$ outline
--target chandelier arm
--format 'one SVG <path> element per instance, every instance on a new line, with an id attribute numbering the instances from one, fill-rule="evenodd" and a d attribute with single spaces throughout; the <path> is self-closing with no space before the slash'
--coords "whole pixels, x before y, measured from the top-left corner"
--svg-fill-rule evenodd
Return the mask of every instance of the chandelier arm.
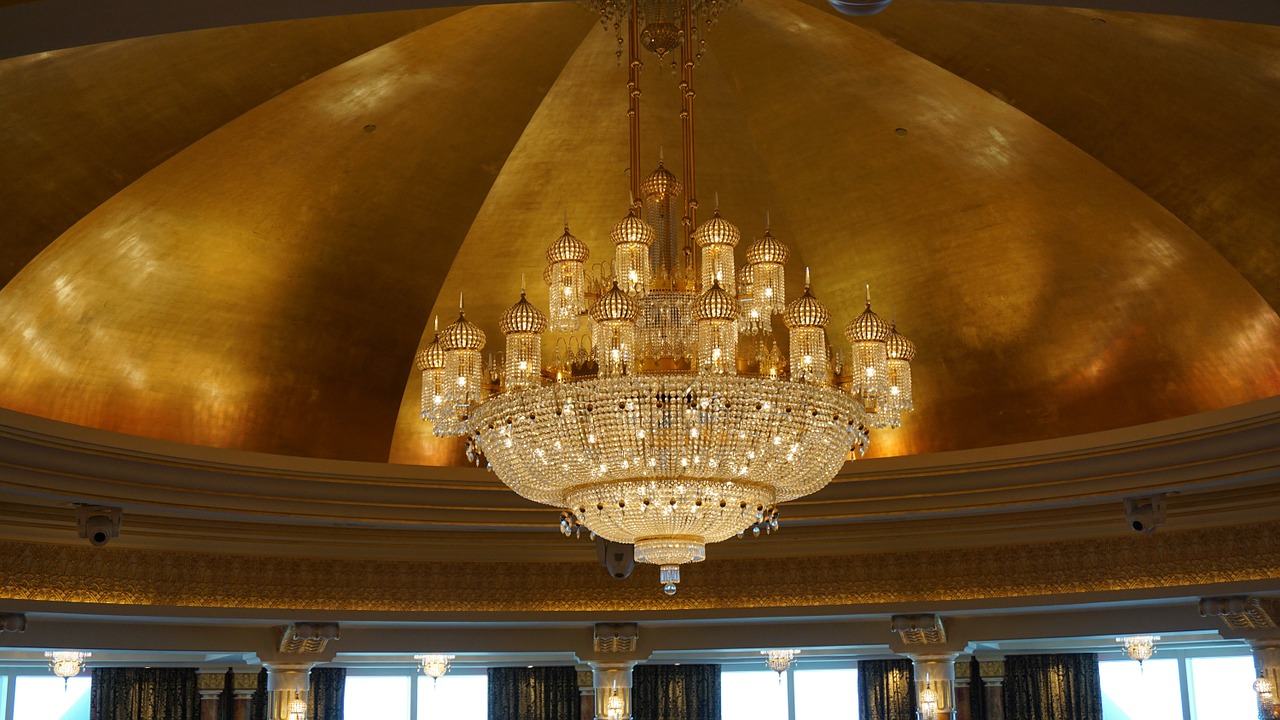
<path id="1" fill-rule="evenodd" d="M 642 65 L 639 56 L 639 34 L 638 2 L 632 2 L 628 27 L 628 61 L 629 73 L 628 78 L 629 110 L 630 170 L 631 202 L 633 207 L 642 201 L 641 191 L 640 146 L 640 73 Z"/>
<path id="2" fill-rule="evenodd" d="M 691 241 L 696 222 L 695 156 L 693 103 L 694 99 L 693 77 L 694 67 L 692 5 L 691 0 L 682 0 L 683 17 L 682 22 L 681 65 L 681 110 L 685 196 L 685 209 L 683 221 L 683 243 L 687 258 L 692 246 Z M 687 261 L 693 264 L 691 269 L 693 279 L 698 277 L 696 253 Z"/>

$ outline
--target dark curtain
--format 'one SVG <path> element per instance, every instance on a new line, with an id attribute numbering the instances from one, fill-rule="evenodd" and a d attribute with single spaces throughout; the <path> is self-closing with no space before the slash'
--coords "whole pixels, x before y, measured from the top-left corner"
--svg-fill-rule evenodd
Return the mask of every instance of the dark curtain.
<path id="1" fill-rule="evenodd" d="M 969 700 L 970 720 L 988 720 L 988 710 L 986 701 L 985 684 L 981 674 L 979 661 L 976 657 L 971 657 L 969 668 L 970 672 L 969 679 Z"/>
<path id="2" fill-rule="evenodd" d="M 309 711 L 309 720 L 343 720 L 344 714 L 345 682 L 347 672 L 345 668 L 313 668 L 310 674 Z"/>
<path id="3" fill-rule="evenodd" d="M 92 672 L 90 720 L 199 720 L 199 700 L 195 668 L 94 668 Z"/>
<path id="4" fill-rule="evenodd" d="M 1006 657 L 1003 690 L 1005 720 L 1102 720 L 1101 693 L 1097 654 L 1056 654 L 1052 655 L 1013 655 Z"/>
<path id="5" fill-rule="evenodd" d="M 634 720 L 721 720 L 721 669 L 719 665 L 640 665 L 633 669 L 632 716 Z"/>
<path id="6" fill-rule="evenodd" d="M 255 691 L 251 697 L 249 710 L 250 720 L 269 720 L 268 715 L 268 699 L 266 690 L 268 675 L 267 670 L 264 668 L 259 671 L 257 685 Z"/>
<path id="7" fill-rule="evenodd" d="M 579 720 L 580 704 L 576 669 L 572 666 L 550 666 L 529 668 L 517 667 L 489 668 L 488 673 L 488 720 Z"/>
<path id="8" fill-rule="evenodd" d="M 859 661 L 858 668 L 859 719 L 864 720 L 916 720 L 916 699 L 913 663 L 908 659 Z"/>
<path id="9" fill-rule="evenodd" d="M 224 675 L 224 686 L 220 697 L 219 714 L 219 720 L 233 720 L 234 716 L 234 671 L 229 667 Z"/>

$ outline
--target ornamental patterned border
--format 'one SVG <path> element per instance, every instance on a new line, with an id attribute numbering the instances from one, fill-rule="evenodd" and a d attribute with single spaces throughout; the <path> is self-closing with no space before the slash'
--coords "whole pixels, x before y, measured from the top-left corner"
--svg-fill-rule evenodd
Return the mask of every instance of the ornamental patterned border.
<path id="1" fill-rule="evenodd" d="M 651 568 L 641 565 L 629 580 L 617 581 L 595 566 L 583 563 L 490 563 L 336 560 L 206 554 L 187 552 L 0 541 L 0 599 L 147 606 L 412 612 L 502 612 L 631 611 L 831 606 L 974 600 L 1186 587 L 1280 578 L 1280 521 L 1140 536 L 909 553 L 711 561 L 687 566 L 679 595 L 669 598 L 658 592 Z"/>

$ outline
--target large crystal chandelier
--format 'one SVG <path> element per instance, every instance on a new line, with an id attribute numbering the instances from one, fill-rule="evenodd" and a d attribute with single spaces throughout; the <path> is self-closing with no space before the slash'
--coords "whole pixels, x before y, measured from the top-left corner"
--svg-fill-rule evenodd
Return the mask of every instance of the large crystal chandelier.
<path id="1" fill-rule="evenodd" d="M 778 504 L 816 492 L 833 478 L 851 453 L 865 451 L 869 428 L 898 426 L 903 413 L 913 410 L 911 369 L 916 347 L 871 309 L 869 292 L 865 310 L 845 327 L 850 363 L 828 344 L 829 311 L 813 292 L 807 269 L 804 291 L 788 304 L 784 271 L 791 252 L 766 224 L 736 267 L 741 231 L 716 211 L 703 223 L 696 222 L 693 126 L 693 70 L 703 47 L 693 27 L 717 13 L 723 2 L 609 0 L 597 6 L 606 20 L 627 24 L 632 169 L 639 167 L 640 45 L 662 56 L 679 49 L 684 180 L 660 165 L 647 178 L 631 172 L 633 202 L 610 234 L 614 261 L 597 272 L 588 272 L 589 247 L 566 228 L 545 251 L 549 314 L 532 304 L 525 289 L 498 323 L 506 344 L 502 359 L 483 364 L 484 333 L 463 312 L 417 355 L 422 377 L 422 414 L 437 435 L 467 437 L 467 455 L 480 463 L 480 453 L 503 482 L 525 498 L 563 509 L 561 528 L 567 535 L 582 527 L 613 542 L 634 544 L 636 561 L 658 565 L 665 592 L 675 593 L 680 565 L 704 560 L 706 545 L 750 531 L 777 529 Z M 543 360 L 542 339 L 549 332 L 557 335 L 550 361 Z"/>

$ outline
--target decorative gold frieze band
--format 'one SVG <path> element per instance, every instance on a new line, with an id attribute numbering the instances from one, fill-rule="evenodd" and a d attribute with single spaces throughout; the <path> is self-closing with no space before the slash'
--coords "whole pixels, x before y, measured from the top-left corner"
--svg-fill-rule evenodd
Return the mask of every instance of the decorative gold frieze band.
<path id="1" fill-rule="evenodd" d="M 894 554 L 709 561 L 688 567 L 680 595 L 672 598 L 653 592 L 649 567 L 620 582 L 586 564 L 525 562 L 493 563 L 374 561 L 237 556 L 0 541 L 0 599 L 134 605 L 312 610 L 321 609 L 422 612 L 659 610 L 853 605 L 1008 598 L 1189 587 L 1280 578 L 1280 522 L 1068 542 Z M 769 583 L 742 582 L 746 577 L 769 577 Z"/>

